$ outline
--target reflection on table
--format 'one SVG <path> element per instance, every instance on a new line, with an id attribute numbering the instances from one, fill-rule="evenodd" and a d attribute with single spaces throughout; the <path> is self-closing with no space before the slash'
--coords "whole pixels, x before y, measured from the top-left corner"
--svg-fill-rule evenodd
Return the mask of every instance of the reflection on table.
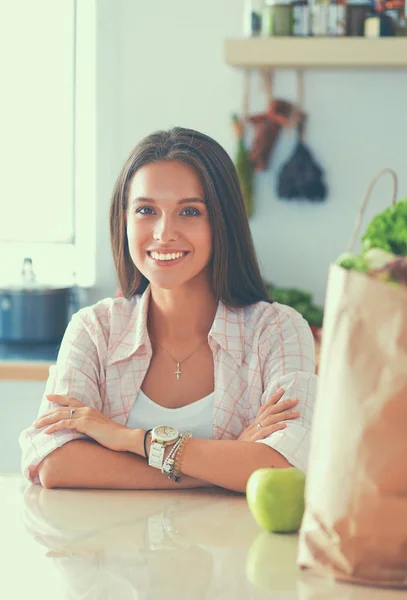
<path id="1" fill-rule="evenodd" d="M 20 477 L 0 477 L 0 552 L 4 590 L 14 589 L 13 598 L 30 598 L 75 600 L 186 599 L 211 599 L 256 600 L 266 598 L 277 600 L 405 600 L 407 593 L 342 584 L 297 571 L 296 563 L 297 535 L 275 535 L 260 531 L 250 514 L 244 496 L 216 489 L 159 491 L 46 490 L 38 486 L 26 486 Z"/>

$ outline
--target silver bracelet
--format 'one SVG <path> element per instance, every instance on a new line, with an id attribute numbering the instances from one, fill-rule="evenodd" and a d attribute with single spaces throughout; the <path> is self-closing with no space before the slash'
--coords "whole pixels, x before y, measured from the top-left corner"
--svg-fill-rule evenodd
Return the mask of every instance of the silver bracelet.
<path id="1" fill-rule="evenodd" d="M 182 442 L 183 436 L 181 435 L 177 442 L 173 446 L 168 456 L 165 460 L 162 466 L 161 472 L 167 475 L 168 479 L 173 479 L 174 475 L 174 471 L 175 457 L 178 450 Z"/>

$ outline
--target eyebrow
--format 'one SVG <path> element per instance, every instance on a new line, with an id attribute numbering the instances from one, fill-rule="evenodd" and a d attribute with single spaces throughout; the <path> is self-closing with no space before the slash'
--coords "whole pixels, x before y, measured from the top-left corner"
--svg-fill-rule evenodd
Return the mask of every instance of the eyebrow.
<path id="1" fill-rule="evenodd" d="M 206 203 L 202 198 L 196 197 L 192 197 L 188 198 L 185 198 L 178 201 L 178 205 L 181 205 L 193 203 L 199 203 L 205 205 L 206 205 Z M 131 201 L 131 205 L 141 202 L 149 203 L 155 205 L 157 204 L 155 200 L 151 198 L 143 197 L 136 197 Z"/>

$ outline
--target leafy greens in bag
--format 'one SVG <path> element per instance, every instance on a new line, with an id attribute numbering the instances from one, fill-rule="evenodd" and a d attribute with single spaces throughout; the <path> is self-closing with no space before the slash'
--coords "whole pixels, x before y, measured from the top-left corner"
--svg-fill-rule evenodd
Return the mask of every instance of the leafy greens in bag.
<path id="1" fill-rule="evenodd" d="M 362 251 L 357 255 L 350 252 L 343 253 L 337 260 L 337 264 L 349 270 L 355 270 L 384 281 L 398 287 L 402 285 L 407 286 L 407 198 L 374 216 L 362 238 L 363 244 Z"/>

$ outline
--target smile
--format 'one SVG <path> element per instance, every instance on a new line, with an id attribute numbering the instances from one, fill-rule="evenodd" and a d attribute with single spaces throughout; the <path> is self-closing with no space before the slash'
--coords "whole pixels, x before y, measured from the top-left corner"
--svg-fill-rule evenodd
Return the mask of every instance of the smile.
<path id="1" fill-rule="evenodd" d="M 152 252 L 148 251 L 147 254 L 151 260 L 161 265 L 169 265 L 175 264 L 181 261 L 190 252 L 184 252 L 164 253 Z"/>

